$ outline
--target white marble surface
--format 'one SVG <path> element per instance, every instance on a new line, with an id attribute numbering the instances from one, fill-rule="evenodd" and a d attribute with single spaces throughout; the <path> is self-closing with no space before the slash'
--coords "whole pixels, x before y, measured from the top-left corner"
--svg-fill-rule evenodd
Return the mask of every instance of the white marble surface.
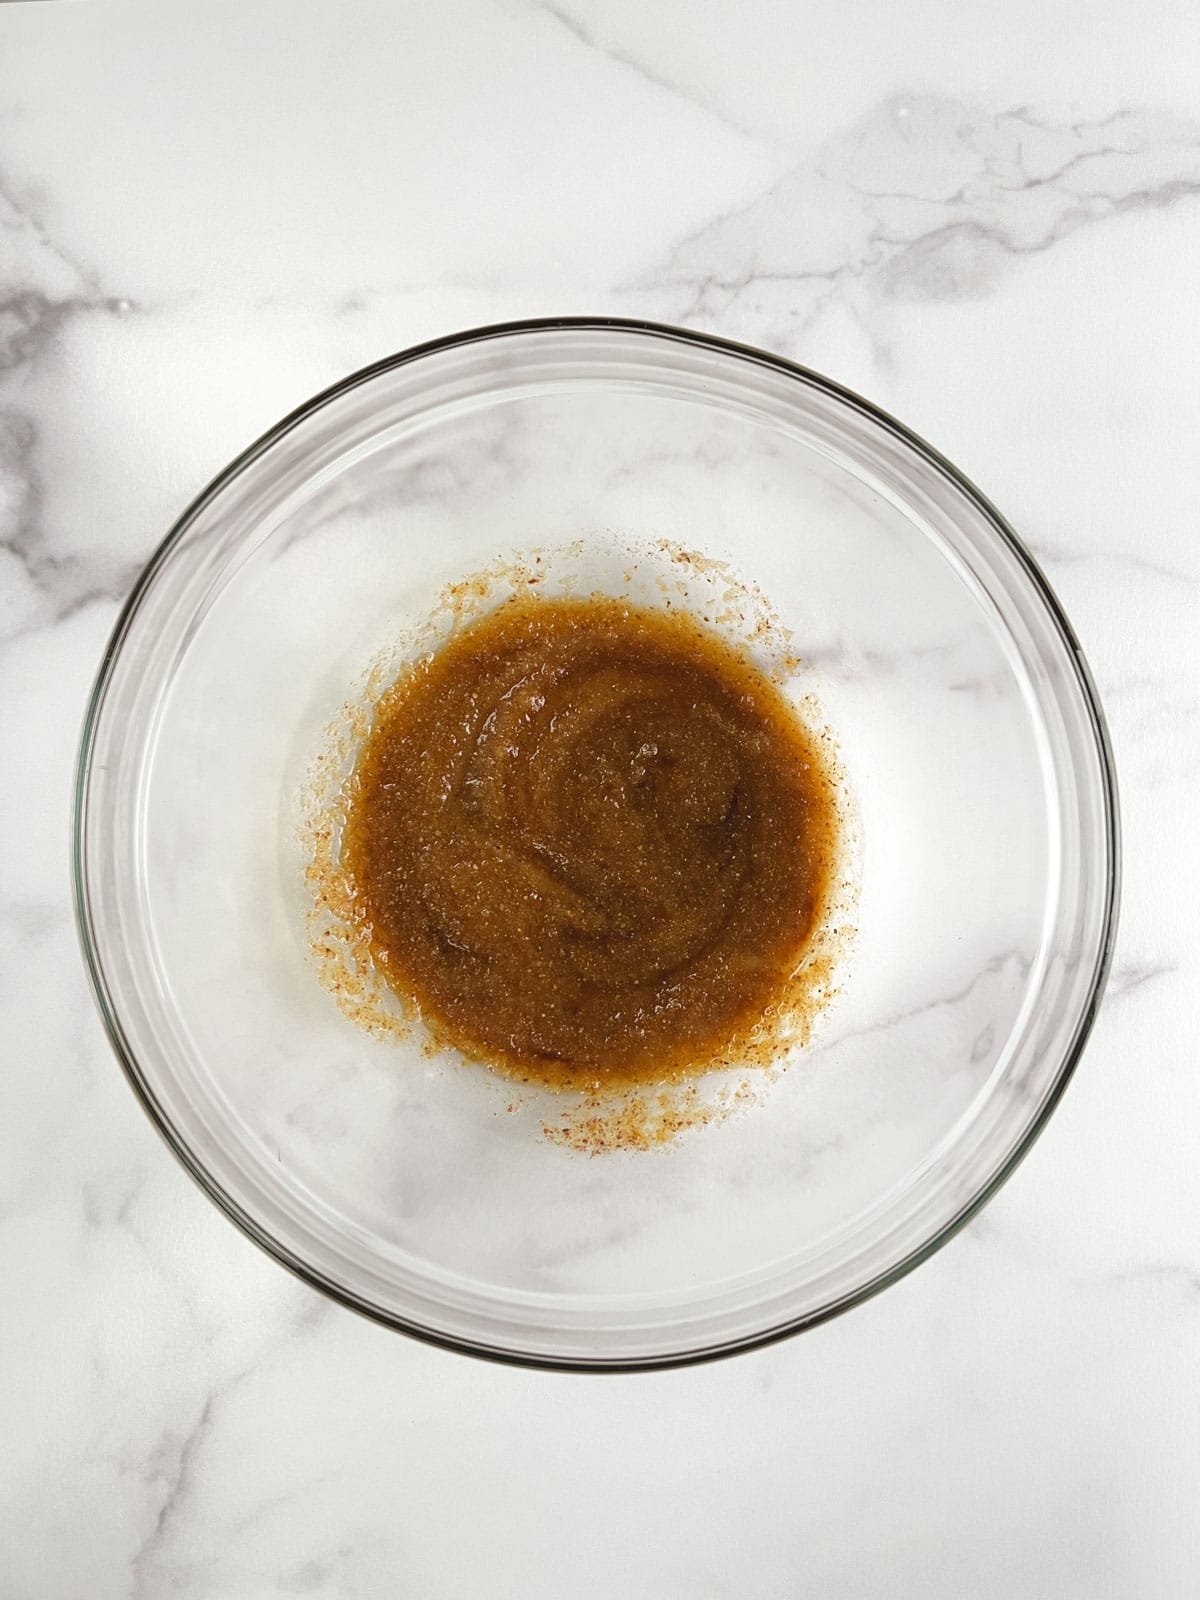
<path id="1" fill-rule="evenodd" d="M 0 6 L 0 1060 L 0 1597 L 654 1597 L 1186 1597 L 1200 1586 L 1200 1203 L 1194 794 L 1200 767 L 1200 550 L 1196 522 L 1200 428 L 1200 12 L 1187 0 L 1093 7 L 1071 0 L 863 7 L 494 0 L 402 5 L 253 0 L 238 6 Z M 379 354 L 457 327 L 522 315 L 592 311 L 676 320 L 776 347 L 866 393 L 935 441 L 992 495 L 1034 546 L 1081 633 L 1108 708 L 1123 786 L 1127 867 L 1122 932 L 1111 991 L 1083 1066 L 1051 1126 L 1017 1176 L 963 1237 L 881 1299 L 797 1341 L 713 1367 L 650 1377 L 593 1379 L 511 1371 L 419 1347 L 328 1305 L 260 1254 L 215 1213 L 157 1140 L 109 1055 L 85 989 L 68 908 L 66 812 L 81 705 L 125 588 L 182 505 L 240 446 L 313 390 Z"/>

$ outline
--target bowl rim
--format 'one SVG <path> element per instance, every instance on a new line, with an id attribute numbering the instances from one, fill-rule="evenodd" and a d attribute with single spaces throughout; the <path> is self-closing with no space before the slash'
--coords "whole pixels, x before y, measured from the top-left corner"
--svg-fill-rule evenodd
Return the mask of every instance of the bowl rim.
<path id="1" fill-rule="evenodd" d="M 1076 1069 L 1095 1022 L 1111 967 L 1118 923 L 1122 864 L 1117 777 L 1106 720 L 1089 666 L 1061 603 L 1031 552 L 1005 518 L 966 474 L 910 428 L 854 391 L 804 365 L 755 346 L 684 327 L 635 318 L 573 315 L 511 320 L 478 326 L 412 345 L 350 373 L 295 408 L 230 461 L 185 507 L 145 564 L 115 621 L 87 702 L 74 772 L 71 833 L 71 868 L 74 920 L 89 982 L 108 1040 L 143 1110 L 175 1157 L 216 1207 L 256 1245 L 310 1287 L 372 1321 L 433 1346 L 512 1366 L 572 1372 L 615 1373 L 683 1368 L 766 1346 L 825 1322 L 870 1299 L 903 1278 L 948 1243 L 990 1201 L 1024 1159 L 1054 1113 Z M 1058 632 L 1074 671 L 1095 743 L 1104 813 L 1105 896 L 1099 949 L 1074 1032 L 1045 1099 L 997 1169 L 945 1224 L 898 1262 L 834 1302 L 758 1332 L 710 1346 L 642 1356 L 576 1358 L 507 1348 L 449 1335 L 378 1306 L 323 1275 L 274 1236 L 215 1181 L 165 1113 L 125 1034 L 105 977 L 96 941 L 87 877 L 85 826 L 92 757 L 100 714 L 119 654 L 151 583 L 201 511 L 243 471 L 306 418 L 378 376 L 437 353 L 514 336 L 567 331 L 624 332 L 754 363 L 813 387 L 881 426 L 943 475 L 978 508 L 992 530 L 1011 550 Z"/>

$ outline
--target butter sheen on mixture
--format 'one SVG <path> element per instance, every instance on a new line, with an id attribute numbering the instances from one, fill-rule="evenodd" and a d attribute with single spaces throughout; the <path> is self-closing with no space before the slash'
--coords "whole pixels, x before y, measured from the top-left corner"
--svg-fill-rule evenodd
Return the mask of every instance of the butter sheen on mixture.
<path id="1" fill-rule="evenodd" d="M 764 1021 L 792 1003 L 796 971 L 830 900 L 838 845 L 836 786 L 822 746 L 778 688 L 746 656 L 691 617 L 614 601 L 520 598 L 456 634 L 381 696 L 352 783 L 341 856 L 377 967 L 397 994 L 418 1005 L 435 1038 L 520 1077 L 561 1085 L 663 1079 L 735 1059 L 762 1037 Z"/>

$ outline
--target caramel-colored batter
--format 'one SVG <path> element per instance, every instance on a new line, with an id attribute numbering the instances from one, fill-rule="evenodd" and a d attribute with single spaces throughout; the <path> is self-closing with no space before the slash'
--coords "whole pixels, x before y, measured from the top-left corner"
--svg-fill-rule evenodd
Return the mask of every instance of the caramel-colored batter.
<path id="1" fill-rule="evenodd" d="M 693 619 L 601 598 L 575 601 L 529 598 L 508 602 L 413 668 L 381 698 L 351 788 L 342 859 L 379 969 L 396 992 L 417 1003 L 436 1037 L 520 1076 L 558 1084 L 664 1078 L 735 1057 L 789 1001 L 789 986 L 828 901 L 836 865 L 838 815 L 833 781 L 820 745 L 779 690 L 744 656 Z"/>

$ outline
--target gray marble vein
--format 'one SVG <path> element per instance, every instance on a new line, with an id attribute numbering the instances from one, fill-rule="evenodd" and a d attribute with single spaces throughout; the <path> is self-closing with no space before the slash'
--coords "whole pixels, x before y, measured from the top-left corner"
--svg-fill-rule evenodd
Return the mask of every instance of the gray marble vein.
<path id="1" fill-rule="evenodd" d="M 629 71 L 653 88 L 664 91 L 717 120 L 730 130 L 747 137 L 758 138 L 756 131 L 708 100 L 704 95 L 666 75 L 618 44 L 600 42 L 601 28 L 582 21 L 564 6 L 548 0 L 535 0 L 529 10 L 552 17 L 586 49 Z"/>
<path id="2" fill-rule="evenodd" d="M 681 320 L 750 315 L 777 317 L 794 340 L 838 297 L 867 319 L 889 305 L 978 299 L 994 291 L 1021 257 L 1044 252 L 1083 227 L 1134 211 L 1170 208 L 1200 195 L 1200 125 L 1148 113 L 1118 112 L 1092 122 L 1058 124 L 1036 120 L 1028 110 L 993 114 L 955 99 L 928 95 L 888 99 L 854 128 L 803 160 L 753 204 L 724 213 L 674 246 L 662 264 L 626 286 L 629 293 L 668 291 L 678 298 Z"/>

